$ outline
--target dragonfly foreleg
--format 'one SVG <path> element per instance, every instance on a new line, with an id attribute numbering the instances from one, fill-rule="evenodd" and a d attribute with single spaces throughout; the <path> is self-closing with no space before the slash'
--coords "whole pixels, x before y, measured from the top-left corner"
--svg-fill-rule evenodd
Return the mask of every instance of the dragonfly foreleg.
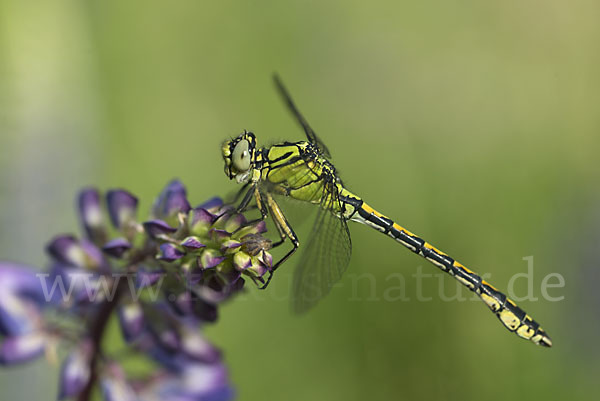
<path id="1" fill-rule="evenodd" d="M 250 188 L 247 191 L 239 205 L 238 205 L 236 209 L 236 213 L 241 213 L 245 211 L 256 192 L 258 192 L 255 185 Z M 247 187 L 248 183 L 242 187 L 242 188 L 236 195 L 234 201 L 233 199 L 233 203 L 237 202 L 237 201 L 243 192 Z"/>
<path id="2" fill-rule="evenodd" d="M 227 203 L 231 205 L 235 204 L 239 201 L 243 194 L 246 194 L 249 186 L 251 185 L 251 182 L 248 182 L 242 185 L 242 187 L 231 197 L 230 195 L 227 199 Z"/>

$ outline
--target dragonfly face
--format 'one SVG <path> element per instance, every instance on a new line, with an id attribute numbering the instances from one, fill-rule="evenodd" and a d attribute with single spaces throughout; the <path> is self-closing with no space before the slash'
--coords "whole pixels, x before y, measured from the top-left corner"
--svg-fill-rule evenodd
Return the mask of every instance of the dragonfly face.
<path id="1" fill-rule="evenodd" d="M 222 153 L 225 164 L 225 174 L 231 179 L 235 178 L 238 183 L 246 183 L 250 179 L 255 163 L 256 141 L 255 135 L 251 132 L 245 131 L 236 138 L 224 143 L 222 147 Z"/>

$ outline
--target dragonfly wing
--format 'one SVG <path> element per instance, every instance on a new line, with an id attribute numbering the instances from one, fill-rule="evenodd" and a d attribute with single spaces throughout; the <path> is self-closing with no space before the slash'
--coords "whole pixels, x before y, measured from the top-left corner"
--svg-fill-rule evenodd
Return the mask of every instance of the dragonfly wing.
<path id="1" fill-rule="evenodd" d="M 314 306 L 323 297 L 327 295 L 333 285 L 339 280 L 349 264 L 351 253 L 351 240 L 348 227 L 345 219 L 334 214 L 330 205 L 321 205 L 310 237 L 294 274 L 292 293 L 292 306 L 295 313 L 304 313 Z M 333 202 L 340 202 L 336 198 Z"/>
<path id="2" fill-rule="evenodd" d="M 318 137 L 314 131 L 310 126 L 306 120 L 297 108 L 289 93 L 281 81 L 277 74 L 273 74 L 273 78 L 276 86 L 286 104 L 298 122 L 302 127 L 309 141 L 317 146 L 323 155 L 329 158 L 331 157 L 330 153 L 327 147 Z"/>

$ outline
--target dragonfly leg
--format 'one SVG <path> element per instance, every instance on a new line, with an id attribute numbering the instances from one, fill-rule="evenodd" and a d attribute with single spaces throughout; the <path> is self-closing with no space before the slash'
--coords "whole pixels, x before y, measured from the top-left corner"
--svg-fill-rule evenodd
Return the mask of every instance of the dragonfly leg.
<path id="1" fill-rule="evenodd" d="M 275 224 L 280 236 L 280 240 L 272 244 L 272 248 L 275 248 L 283 244 L 288 237 L 284 228 L 279 222 L 278 220 L 274 218 Z M 289 223 L 287 225 L 289 228 Z M 287 222 L 288 221 L 284 222 L 287 223 Z"/>
<path id="2" fill-rule="evenodd" d="M 275 247 L 285 243 L 285 240 L 289 238 L 293 247 L 274 265 L 269 273 L 269 276 L 266 282 L 260 289 L 265 289 L 269 284 L 275 271 L 290 257 L 295 253 L 299 246 L 299 241 L 296 235 L 276 201 L 268 193 L 266 196 L 269 210 L 271 215 L 280 235 L 280 241 L 272 245 Z"/>
<path id="3" fill-rule="evenodd" d="M 257 186 L 253 186 L 249 189 L 248 189 L 242 200 L 236 209 L 236 213 L 241 213 L 246 210 L 252 198 L 258 191 L 256 187 Z M 238 200 L 241 195 L 246 188 L 246 185 L 237 193 L 233 202 L 234 203 Z"/>
<path id="4" fill-rule="evenodd" d="M 244 199 L 238 208 L 238 211 L 243 206 L 243 210 L 248 210 L 251 208 L 258 208 L 261 214 L 261 217 L 248 221 L 240 226 L 235 232 L 239 231 L 243 228 L 257 223 L 266 219 L 268 215 L 268 210 L 267 205 L 263 201 L 263 197 L 257 187 L 254 187 L 249 190 Z M 256 200 L 256 205 L 247 206 L 249 202 L 253 195 Z M 242 204 L 245 202 L 245 205 Z M 248 199 L 246 202 L 246 198 Z"/>
<path id="5" fill-rule="evenodd" d="M 250 184 L 246 183 L 236 194 L 232 199 L 227 201 L 227 204 L 230 205 L 237 203 L 242 194 L 246 193 L 241 203 L 236 208 L 232 209 L 227 209 L 219 216 L 216 218 L 218 219 L 224 216 L 229 216 L 233 214 L 238 214 L 249 211 L 257 209 L 259 207 L 256 205 L 250 204 L 250 202 L 254 193 L 252 189 L 246 190 Z M 239 228 L 242 228 L 248 225 L 248 223 L 246 223 Z M 261 219 L 257 220 L 260 221 Z"/>
<path id="6" fill-rule="evenodd" d="M 226 203 L 231 205 L 235 204 L 239 201 L 243 194 L 245 194 L 251 184 L 251 182 L 246 182 L 248 183 L 243 184 L 239 190 L 232 196 L 228 196 L 226 200 Z"/>
<path id="7" fill-rule="evenodd" d="M 285 255 L 274 265 L 272 269 L 269 273 L 269 276 L 265 284 L 258 288 L 262 290 L 266 289 L 274 275 L 274 273 L 281 264 L 282 264 L 290 257 L 295 253 L 299 246 L 299 242 L 296 240 L 297 241 L 292 241 L 293 247 L 289 252 Z"/>

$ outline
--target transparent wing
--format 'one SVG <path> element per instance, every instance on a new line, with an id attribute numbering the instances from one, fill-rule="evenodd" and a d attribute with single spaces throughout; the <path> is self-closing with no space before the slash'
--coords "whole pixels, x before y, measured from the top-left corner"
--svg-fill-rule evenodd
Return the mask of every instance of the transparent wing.
<path id="1" fill-rule="evenodd" d="M 323 297 L 328 294 L 332 286 L 339 280 L 349 264 L 351 253 L 351 239 L 345 219 L 338 217 L 332 212 L 333 202 L 339 202 L 337 196 L 327 197 L 332 200 L 327 204 L 321 205 L 310 237 L 294 274 L 292 293 L 292 307 L 295 313 L 304 313 L 314 306 Z"/>
<path id="2" fill-rule="evenodd" d="M 297 108 L 292 99 L 289 93 L 281 81 L 277 74 L 273 74 L 273 78 L 276 86 L 286 104 L 298 122 L 302 127 L 309 141 L 310 142 L 316 145 L 324 156 L 330 158 L 331 156 L 329 151 L 325 144 L 318 138 L 316 134 L 310 126 L 306 120 Z"/>

